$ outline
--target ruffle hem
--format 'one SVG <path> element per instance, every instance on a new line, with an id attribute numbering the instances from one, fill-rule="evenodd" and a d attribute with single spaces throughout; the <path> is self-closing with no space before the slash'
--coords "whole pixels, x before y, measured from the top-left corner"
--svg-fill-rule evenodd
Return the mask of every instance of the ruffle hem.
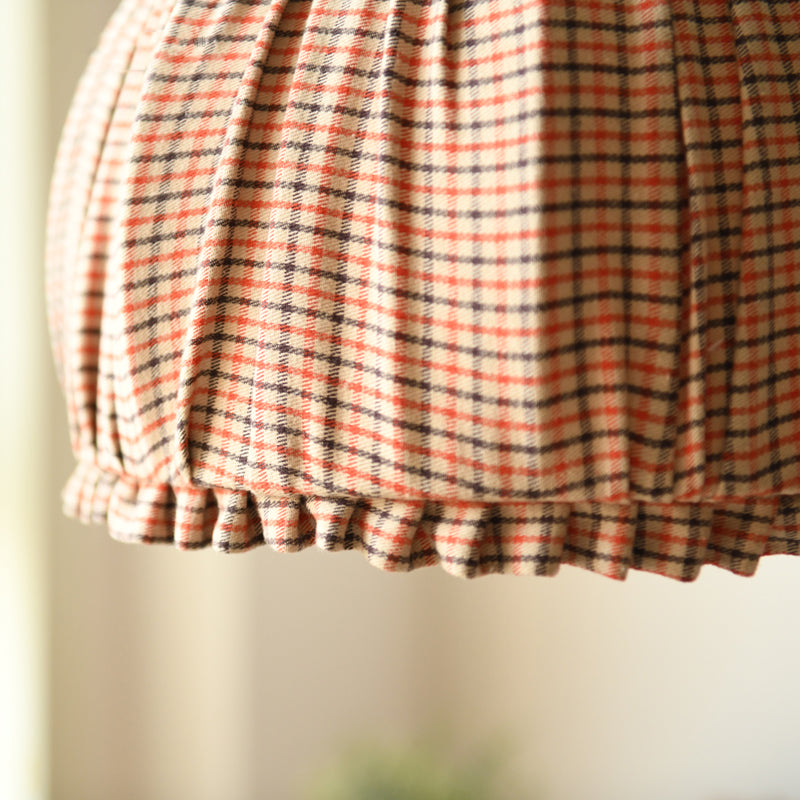
<path id="1" fill-rule="evenodd" d="M 388 572 L 404 572 L 438 564 L 449 574 L 466 579 L 491 574 L 554 576 L 565 563 L 623 581 L 631 569 L 651 572 L 682 581 L 694 581 L 706 563 L 746 577 L 754 574 L 761 556 L 777 554 L 800 555 L 800 499 L 790 495 L 751 498 L 745 502 L 628 502 L 446 502 L 402 499 L 288 494 L 279 496 L 252 491 L 142 483 L 86 463 L 78 463 L 64 490 L 64 513 L 83 522 L 106 524 L 114 540 L 146 544 L 171 543 L 180 550 L 212 549 L 237 554 L 265 544 L 278 552 L 297 552 L 314 545 L 326 551 L 360 550 L 370 564 Z"/>

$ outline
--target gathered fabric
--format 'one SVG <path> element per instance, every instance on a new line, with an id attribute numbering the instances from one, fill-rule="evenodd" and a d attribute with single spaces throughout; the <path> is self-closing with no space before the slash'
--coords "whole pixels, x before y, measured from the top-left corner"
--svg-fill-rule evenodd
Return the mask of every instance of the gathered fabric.
<path id="1" fill-rule="evenodd" d="M 763 554 L 800 554 L 800 8 L 791 0 L 122 0 L 90 58 L 64 126 L 51 184 L 46 257 L 50 331 L 78 464 L 63 493 L 66 514 L 105 525 L 117 540 L 241 552 L 266 543 L 278 551 L 359 549 L 381 569 L 400 572 L 438 563 L 453 575 L 553 575 L 566 563 L 622 580 L 631 568 L 693 581 L 706 563 L 751 576 Z"/>

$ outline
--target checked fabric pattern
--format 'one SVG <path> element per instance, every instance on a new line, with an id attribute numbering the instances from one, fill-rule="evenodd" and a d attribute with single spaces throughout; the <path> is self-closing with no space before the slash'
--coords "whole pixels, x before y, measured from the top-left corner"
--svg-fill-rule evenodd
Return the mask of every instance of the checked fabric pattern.
<path id="1" fill-rule="evenodd" d="M 279 551 L 361 549 L 373 565 L 395 572 L 438 563 L 454 575 L 553 575 L 564 562 L 622 580 L 631 568 L 692 581 L 706 562 L 748 576 L 765 553 L 799 553 L 800 520 L 800 5 L 790 0 L 122 0 L 90 59 L 66 122 L 52 180 L 46 251 L 50 327 L 78 464 L 64 492 L 65 511 L 85 521 L 104 522 L 118 540 L 238 552 L 266 543 Z"/>

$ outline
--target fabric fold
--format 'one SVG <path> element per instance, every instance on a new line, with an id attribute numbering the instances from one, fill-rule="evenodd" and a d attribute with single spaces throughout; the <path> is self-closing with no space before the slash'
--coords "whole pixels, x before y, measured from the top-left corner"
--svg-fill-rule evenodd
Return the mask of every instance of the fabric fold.
<path id="1" fill-rule="evenodd" d="M 694 581 L 707 563 L 740 575 L 753 575 L 762 556 L 772 554 L 797 554 L 800 549 L 800 497 L 753 498 L 745 502 L 622 503 L 452 502 L 382 498 L 269 495 L 260 492 L 138 483 L 90 464 L 79 463 L 64 490 L 66 513 L 83 521 L 107 525 L 113 538 L 127 543 L 169 543 L 182 550 L 209 548 L 226 553 L 242 553 L 265 544 L 278 553 L 293 553 L 314 546 L 328 552 L 359 550 L 371 565 L 387 572 L 405 572 L 437 564 L 452 576 L 468 579 L 491 574 L 554 576 L 564 563 L 623 581 L 631 570 L 652 572 L 682 581 Z"/>

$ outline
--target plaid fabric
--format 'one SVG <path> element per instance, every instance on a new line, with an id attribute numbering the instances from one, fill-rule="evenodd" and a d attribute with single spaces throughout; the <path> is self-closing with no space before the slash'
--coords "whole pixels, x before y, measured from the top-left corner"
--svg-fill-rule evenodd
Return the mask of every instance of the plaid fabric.
<path id="1" fill-rule="evenodd" d="M 47 257 L 50 322 L 78 465 L 63 494 L 68 515 L 106 523 L 116 539 L 238 552 L 266 543 L 279 551 L 361 549 L 372 564 L 396 572 L 435 563 L 465 578 L 490 573 L 552 575 L 564 562 L 620 579 L 632 568 L 690 581 L 707 562 L 748 576 L 764 553 L 799 553 L 800 515 L 800 5 L 788 0 L 122 0 L 83 76 L 64 130 L 52 183 Z"/>

